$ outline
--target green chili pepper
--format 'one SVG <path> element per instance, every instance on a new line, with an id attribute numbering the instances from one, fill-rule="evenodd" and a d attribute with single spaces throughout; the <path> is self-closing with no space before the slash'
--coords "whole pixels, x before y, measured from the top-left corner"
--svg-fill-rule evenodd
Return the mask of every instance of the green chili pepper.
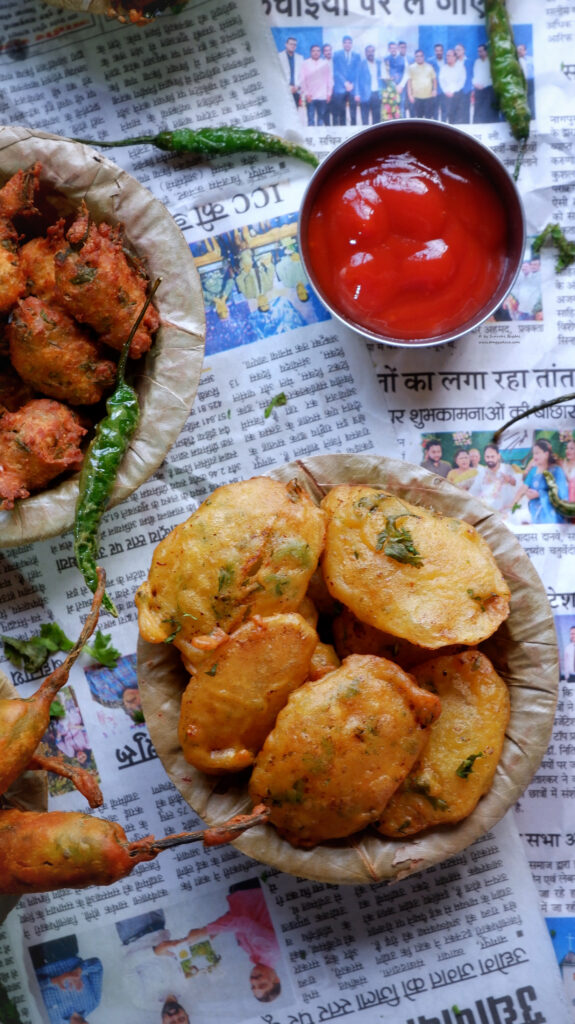
<path id="1" fill-rule="evenodd" d="M 498 443 L 503 433 L 514 423 L 531 415 L 543 410 L 565 402 L 575 400 L 575 393 L 570 393 L 544 402 L 526 409 L 511 418 L 493 434 L 492 439 L 493 443 Z"/>
<path id="2" fill-rule="evenodd" d="M 558 492 L 558 488 L 557 483 L 552 473 L 544 469 L 543 474 L 547 484 L 549 499 L 551 503 L 561 515 L 568 519 L 575 519 L 575 502 L 571 502 L 560 498 Z"/>
<path id="3" fill-rule="evenodd" d="M 160 282 L 159 278 L 154 284 L 124 344 L 118 364 L 116 386 L 106 403 L 106 416 L 99 422 L 84 459 L 79 479 L 79 493 L 76 505 L 74 527 L 74 551 L 77 564 L 90 590 L 94 593 L 97 585 L 97 558 L 100 521 L 107 507 L 120 465 L 139 421 L 139 403 L 137 393 L 125 380 L 125 369 L 131 342 Z M 117 618 L 117 610 L 108 595 L 104 594 L 103 606 Z"/>
<path id="4" fill-rule="evenodd" d="M 288 141 L 278 136 L 254 129 L 231 126 L 197 129 L 181 128 L 152 135 L 141 136 L 115 141 L 92 140 L 75 137 L 74 141 L 103 148 L 147 144 L 172 153 L 211 157 L 247 151 L 260 152 L 289 156 L 299 159 L 317 168 L 319 162 L 317 158 L 309 149 Z"/>
<path id="5" fill-rule="evenodd" d="M 486 13 L 489 42 L 489 55 L 494 92 L 502 112 L 510 127 L 512 134 L 520 143 L 519 151 L 514 171 L 515 181 L 518 176 L 521 162 L 530 132 L 531 113 L 527 98 L 527 84 L 518 57 L 512 29 L 504 0 L 486 0 Z"/>

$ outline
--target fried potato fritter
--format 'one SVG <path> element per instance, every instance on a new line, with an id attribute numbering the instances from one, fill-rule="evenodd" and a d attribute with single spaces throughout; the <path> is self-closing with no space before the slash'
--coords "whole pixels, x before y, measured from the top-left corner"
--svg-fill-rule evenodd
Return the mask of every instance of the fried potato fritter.
<path id="1" fill-rule="evenodd" d="M 412 835 L 434 825 L 458 822 L 472 812 L 480 798 L 490 789 L 502 749 L 510 712 L 510 701 L 508 687 L 495 671 L 490 661 L 476 649 L 458 654 L 439 656 L 414 668 L 413 674 L 420 685 L 440 697 L 442 710 L 440 718 L 431 726 L 428 741 L 419 759 L 387 805 L 380 819 L 378 828 L 384 835 L 395 838 Z"/>
<path id="2" fill-rule="evenodd" d="M 192 665 L 199 654 L 223 641 L 227 635 L 252 616 L 296 611 L 304 598 L 309 580 L 317 565 L 325 535 L 324 515 L 300 486 L 294 483 L 287 485 L 266 477 L 254 477 L 249 480 L 220 487 L 183 523 L 174 528 L 155 550 L 148 578 L 136 593 L 140 633 L 150 643 L 161 643 L 170 637 Z"/>
<path id="3" fill-rule="evenodd" d="M 146 299 L 148 280 L 136 258 L 127 258 L 123 228 L 105 223 L 96 224 L 91 220 L 86 205 L 82 204 L 78 216 L 66 234 L 69 246 L 55 254 L 55 276 L 58 301 L 78 322 L 89 324 L 100 336 L 100 341 L 120 351 Z M 150 304 L 130 346 L 130 356 L 137 359 L 151 347 L 153 334 L 159 326 L 159 316 L 154 306 Z"/>
<path id="4" fill-rule="evenodd" d="M 422 647 L 436 649 L 449 644 L 476 644 L 490 636 L 509 613 L 510 591 L 484 538 L 470 525 L 460 520 L 441 516 L 372 487 L 357 485 L 340 485 L 333 488 L 321 503 L 328 519 L 322 567 L 328 590 L 363 622 Z"/>
<path id="5" fill-rule="evenodd" d="M 388 660 L 370 656 L 352 655 L 339 668 L 317 681 L 307 682 L 292 693 L 257 757 L 249 786 L 250 796 L 254 804 L 265 803 L 271 810 L 270 820 L 282 836 L 295 846 L 312 847 L 323 841 L 351 835 L 379 818 L 386 804 L 418 758 L 426 741 L 429 727 L 440 713 L 440 698 L 417 686 L 412 677 Z"/>
<path id="6" fill-rule="evenodd" d="M 39 490 L 66 470 L 80 468 L 83 456 L 79 444 L 86 431 L 73 411 L 59 402 L 48 399 L 33 399 L 15 412 L 6 412 L 0 419 L 0 509 L 9 509 L 13 507 L 15 499 L 28 497 L 30 493 Z"/>
<path id="7" fill-rule="evenodd" d="M 291 691 L 303 683 L 308 675 L 311 658 L 317 643 L 316 631 L 297 612 L 255 618 L 240 626 L 201 666 L 191 678 L 182 699 L 179 729 L 179 739 L 185 758 L 198 769 L 210 774 L 237 771 L 251 765 Z"/>
<path id="8" fill-rule="evenodd" d="M 333 645 L 319 641 L 315 648 L 311 659 L 309 673 L 309 679 L 314 680 L 319 679 L 331 672 L 340 667 L 341 663 L 340 659 Z"/>
<path id="9" fill-rule="evenodd" d="M 81 327 L 63 311 L 36 297 L 30 296 L 18 303 L 7 329 L 12 364 L 22 380 L 49 397 L 75 405 L 96 404 L 113 387 L 116 377 L 116 363 L 102 357 L 100 349 Z"/>

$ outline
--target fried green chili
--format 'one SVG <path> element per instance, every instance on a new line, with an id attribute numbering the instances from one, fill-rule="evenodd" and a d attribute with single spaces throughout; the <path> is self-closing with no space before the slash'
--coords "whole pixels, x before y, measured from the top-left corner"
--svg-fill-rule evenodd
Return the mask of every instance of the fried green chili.
<path id="1" fill-rule="evenodd" d="M 120 465 L 136 429 L 139 418 L 139 404 L 137 392 L 125 381 L 125 370 L 131 342 L 160 282 L 159 278 L 154 284 L 124 344 L 118 364 L 116 386 L 106 403 L 106 414 L 97 426 L 95 434 L 89 446 L 83 462 L 79 480 L 79 493 L 76 505 L 74 527 L 74 551 L 77 564 L 89 589 L 94 593 L 97 585 L 97 565 L 100 521 L 107 507 Z M 103 606 L 117 618 L 117 610 L 108 595 L 104 594 Z"/>
<path id="2" fill-rule="evenodd" d="M 568 519 L 575 519 L 575 502 L 562 499 L 559 496 L 557 483 L 552 473 L 548 470 L 544 470 L 543 475 L 547 484 L 548 493 L 550 502 L 561 515 Z"/>
<path id="3" fill-rule="evenodd" d="M 248 151 L 295 157 L 317 168 L 319 162 L 314 153 L 302 146 L 288 141 L 278 136 L 251 128 L 244 128 L 232 126 L 196 129 L 184 128 L 160 132 L 155 135 L 148 135 L 113 141 L 93 140 L 75 137 L 74 141 L 105 148 L 146 144 L 172 153 L 202 157 L 212 157 Z"/>
<path id="4" fill-rule="evenodd" d="M 494 92 L 502 112 L 509 125 L 514 138 L 520 143 L 518 155 L 513 175 L 516 181 L 529 135 L 531 115 L 527 97 L 527 83 L 518 57 L 512 29 L 504 0 L 486 0 L 486 14 L 489 43 L 489 55 Z"/>

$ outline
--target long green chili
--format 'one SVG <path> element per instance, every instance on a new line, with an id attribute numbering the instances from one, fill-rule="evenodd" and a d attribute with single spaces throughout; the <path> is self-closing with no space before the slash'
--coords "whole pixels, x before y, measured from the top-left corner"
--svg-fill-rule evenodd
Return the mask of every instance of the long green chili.
<path id="1" fill-rule="evenodd" d="M 211 157 L 247 151 L 289 156 L 299 159 L 316 168 L 319 163 L 318 158 L 308 149 L 300 145 L 288 141 L 278 136 L 252 128 L 244 128 L 232 126 L 196 129 L 184 128 L 160 132 L 155 135 L 147 135 L 112 141 L 75 138 L 74 141 L 103 148 L 146 144 L 176 154 Z"/>
<path id="2" fill-rule="evenodd" d="M 514 178 L 517 179 L 521 163 L 529 136 L 531 115 L 527 97 L 527 83 L 517 53 L 513 32 L 504 0 L 486 0 L 486 14 L 489 43 L 489 56 L 494 92 L 502 112 L 510 127 L 512 134 L 520 143 L 519 151 L 514 171 Z"/>
<path id="3" fill-rule="evenodd" d="M 575 519 L 575 502 L 562 499 L 559 496 L 557 483 L 552 473 L 544 469 L 543 474 L 547 484 L 549 500 L 559 513 L 568 519 Z"/>
<path id="4" fill-rule="evenodd" d="M 544 402 L 534 406 L 527 408 L 511 418 L 493 434 L 492 439 L 493 443 L 498 443 L 503 433 L 512 425 L 520 420 L 543 410 L 565 402 L 575 400 L 575 393 L 570 393 Z"/>
<path id="5" fill-rule="evenodd" d="M 139 422 L 139 402 L 137 392 L 125 381 L 125 370 L 131 342 L 160 282 L 159 278 L 154 284 L 123 346 L 118 364 L 116 386 L 106 403 L 106 414 L 98 424 L 93 438 L 85 455 L 79 479 L 79 493 L 76 505 L 74 527 L 74 551 L 77 564 L 89 589 L 94 593 L 97 585 L 97 567 L 100 521 L 107 507 L 120 465 Z M 117 618 L 117 610 L 108 595 L 104 594 L 102 605 Z"/>

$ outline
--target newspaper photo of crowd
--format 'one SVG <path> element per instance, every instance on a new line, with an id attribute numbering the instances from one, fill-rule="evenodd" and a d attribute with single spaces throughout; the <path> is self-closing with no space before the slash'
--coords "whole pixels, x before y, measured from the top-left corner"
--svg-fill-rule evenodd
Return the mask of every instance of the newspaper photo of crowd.
<path id="1" fill-rule="evenodd" d="M 352 29 L 344 34 L 337 28 L 272 28 L 283 77 L 302 121 L 307 127 L 367 125 L 402 117 L 430 118 L 453 124 L 489 124 L 502 119 L 494 99 L 487 35 L 483 26 L 413 25 L 392 32 L 383 24 L 376 27 Z M 525 76 L 531 116 L 535 118 L 532 31 L 531 25 L 513 25 L 519 61 Z"/>
<path id="2" fill-rule="evenodd" d="M 509 449 L 500 447 L 488 432 L 461 432 L 422 435 L 421 441 L 423 454 L 421 465 L 483 501 L 507 521 L 516 525 L 549 524 L 571 522 L 556 507 L 551 500 L 548 480 L 549 474 L 553 480 L 558 498 L 564 501 L 575 501 L 575 432 L 571 430 L 553 431 L 540 430 L 532 432 L 529 444 Z"/>
<path id="3" fill-rule="evenodd" d="M 297 213 L 257 223 L 192 243 L 190 247 L 200 274 L 206 313 L 206 353 L 220 352 L 300 327 L 329 319 L 330 315 L 310 287 L 300 256 L 297 238 Z"/>

